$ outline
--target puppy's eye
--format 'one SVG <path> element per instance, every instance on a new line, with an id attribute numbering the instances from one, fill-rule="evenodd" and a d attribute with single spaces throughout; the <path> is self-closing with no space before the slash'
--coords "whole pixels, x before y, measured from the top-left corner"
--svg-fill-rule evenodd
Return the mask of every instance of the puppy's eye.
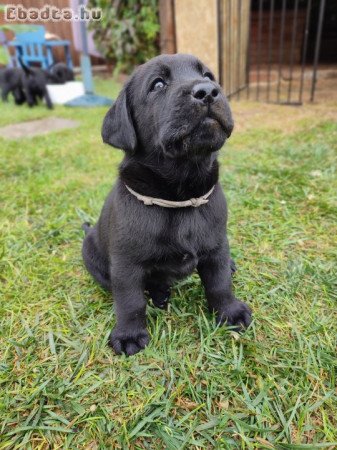
<path id="1" fill-rule="evenodd" d="M 165 87 L 166 83 L 165 82 L 162 78 L 158 78 L 154 80 L 151 85 L 151 91 L 157 91 Z"/>
<path id="2" fill-rule="evenodd" d="M 216 80 L 215 79 L 212 73 L 208 72 L 205 72 L 203 76 L 203 77 L 212 81 Z"/>

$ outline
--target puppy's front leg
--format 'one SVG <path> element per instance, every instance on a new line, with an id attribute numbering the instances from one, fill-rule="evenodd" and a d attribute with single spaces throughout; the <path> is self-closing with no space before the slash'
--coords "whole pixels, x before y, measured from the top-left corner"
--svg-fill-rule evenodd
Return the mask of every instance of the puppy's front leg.
<path id="1" fill-rule="evenodd" d="M 225 323 L 230 326 L 235 326 L 237 331 L 249 326 L 251 319 L 251 310 L 246 304 L 236 299 L 232 291 L 232 275 L 228 244 L 226 241 L 223 246 L 210 254 L 200 259 L 198 266 L 198 271 L 204 287 L 209 309 L 215 312 L 217 323 Z"/>
<path id="2" fill-rule="evenodd" d="M 117 270 L 111 269 L 111 283 L 117 321 L 117 323 L 110 335 L 109 344 L 117 354 L 123 354 L 132 355 L 145 348 L 149 341 L 149 335 L 146 328 L 146 300 L 144 296 L 144 290 L 142 272 L 138 267 L 134 267 L 127 264 L 120 264 Z"/>
<path id="3" fill-rule="evenodd" d="M 37 104 L 35 97 L 31 94 L 29 90 L 26 90 L 26 97 L 27 103 L 29 107 L 32 107 Z"/>
<path id="4" fill-rule="evenodd" d="M 49 109 L 53 109 L 53 104 L 50 97 L 49 93 L 47 89 L 44 90 L 44 95 L 46 102 L 47 108 Z"/>

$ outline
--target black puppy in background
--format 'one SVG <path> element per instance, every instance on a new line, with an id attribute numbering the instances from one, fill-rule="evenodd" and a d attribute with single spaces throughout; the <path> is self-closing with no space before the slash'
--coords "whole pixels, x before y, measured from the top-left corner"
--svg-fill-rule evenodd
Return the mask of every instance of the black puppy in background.
<path id="1" fill-rule="evenodd" d="M 28 102 L 29 106 L 37 105 L 37 98 L 45 97 L 48 108 L 52 106 L 46 87 L 47 84 L 63 84 L 74 79 L 74 74 L 72 70 L 67 67 L 65 63 L 57 63 L 50 67 L 49 72 L 38 68 L 28 68 L 21 60 L 20 62 L 22 68 L 4 68 L 0 70 L 0 87 L 2 91 L 2 99 L 4 102 L 8 101 L 8 95 L 12 93 L 16 104 L 20 105 L 24 103 L 28 97 Z M 29 92 L 27 96 L 25 90 Z"/>
<path id="2" fill-rule="evenodd" d="M 47 84 L 48 78 L 46 72 L 39 68 L 30 68 L 25 65 L 19 57 L 19 59 L 22 69 L 18 68 L 6 68 L 1 71 L 0 76 L 0 84 L 2 92 L 2 99 L 5 103 L 8 99 L 8 95 L 12 92 L 16 104 L 20 105 L 26 101 L 30 107 L 37 105 L 39 99 L 44 98 L 49 109 L 54 108 L 47 89 Z"/>
<path id="3" fill-rule="evenodd" d="M 60 62 L 51 66 L 48 71 L 47 75 L 47 79 L 48 83 L 61 84 L 63 84 L 70 81 L 74 81 L 74 73 L 71 69 L 67 67 L 67 65 L 61 62 Z"/>
<path id="4" fill-rule="evenodd" d="M 26 99 L 25 93 L 24 93 L 22 85 L 22 69 L 18 68 L 4 68 L 0 70 L 0 81 L 1 93 L 2 101 L 7 102 L 8 100 L 8 95 L 12 93 L 16 105 L 20 105 L 24 103 Z"/>
<path id="5" fill-rule="evenodd" d="M 159 56 L 139 67 L 124 87 L 115 103 L 106 115 L 102 130 L 103 141 L 126 152 L 120 167 L 118 181 L 106 201 L 97 224 L 92 228 L 85 224 L 86 236 L 83 243 L 83 256 L 85 265 L 97 282 L 112 293 L 115 304 L 117 323 L 110 336 L 110 344 L 117 353 L 136 354 L 149 343 L 149 335 L 146 328 L 146 302 L 144 291 L 148 291 L 155 305 L 163 306 L 166 302 L 173 282 L 187 276 L 197 269 L 204 287 L 209 308 L 216 313 L 217 323 L 226 323 L 239 329 L 251 323 L 251 312 L 248 306 L 235 298 L 232 289 L 230 252 L 226 235 L 227 209 L 225 198 L 218 180 L 218 152 L 232 132 L 233 122 L 228 102 L 210 70 L 194 56 L 177 54 Z"/>
<path id="6" fill-rule="evenodd" d="M 52 109 L 53 105 L 48 92 L 47 87 L 47 83 L 48 79 L 47 75 L 45 71 L 39 68 L 30 68 L 24 64 L 21 58 L 18 59 L 22 68 L 21 82 L 23 91 L 26 97 L 26 100 L 29 106 L 31 107 L 38 104 L 38 100 L 44 98 L 48 109 Z"/>

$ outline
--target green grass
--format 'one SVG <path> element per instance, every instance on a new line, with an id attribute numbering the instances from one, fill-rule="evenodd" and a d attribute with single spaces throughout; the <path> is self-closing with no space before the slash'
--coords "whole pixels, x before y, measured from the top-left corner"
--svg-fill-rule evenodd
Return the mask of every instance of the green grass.
<path id="1" fill-rule="evenodd" d="M 254 312 L 254 323 L 242 337 L 214 325 L 213 318 L 208 314 L 198 276 L 194 275 L 176 286 L 168 313 L 149 306 L 148 311 L 151 342 L 144 352 L 130 358 L 115 356 L 105 343 L 115 321 L 111 298 L 90 279 L 81 262 L 82 221 L 97 219 L 104 200 L 115 178 L 122 153 L 101 143 L 100 129 L 105 110 L 100 108 L 84 110 L 58 107 L 50 113 L 43 106 L 32 109 L 0 104 L 0 125 L 53 115 L 80 120 L 80 128 L 19 141 L 0 140 L 1 181 L 0 314 L 0 449 L 128 449 L 302 449 L 337 448 L 336 349 L 337 322 L 336 305 L 336 155 L 334 151 L 337 135 L 337 123 L 317 118 L 315 127 L 301 124 L 290 134 L 268 128 L 262 120 L 260 127 L 233 135 L 221 157 L 221 181 L 227 195 L 230 211 L 229 230 L 231 246 L 238 268 L 234 283 L 237 296 L 248 302 Z M 100 93 L 115 95 L 119 86 L 108 80 L 97 82 Z"/>

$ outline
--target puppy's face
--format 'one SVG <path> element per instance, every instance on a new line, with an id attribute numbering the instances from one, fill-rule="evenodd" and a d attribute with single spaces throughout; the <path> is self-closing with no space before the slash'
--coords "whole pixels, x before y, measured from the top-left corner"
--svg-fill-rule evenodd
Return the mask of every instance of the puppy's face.
<path id="1" fill-rule="evenodd" d="M 203 155 L 219 150 L 230 135 L 233 128 L 233 121 L 228 103 L 221 89 L 210 70 L 196 58 L 190 55 L 162 55 L 151 60 L 137 69 L 106 116 L 103 124 L 102 133 L 103 141 L 132 153 L 137 151 L 146 153 L 161 152 L 166 156 L 173 158 L 192 155 Z"/>
<path id="2" fill-rule="evenodd" d="M 68 81 L 73 81 L 74 79 L 74 74 L 72 70 L 67 67 L 64 63 L 58 63 L 51 67 L 50 72 L 48 75 L 49 79 L 56 83 L 57 84 L 62 84 Z"/>

